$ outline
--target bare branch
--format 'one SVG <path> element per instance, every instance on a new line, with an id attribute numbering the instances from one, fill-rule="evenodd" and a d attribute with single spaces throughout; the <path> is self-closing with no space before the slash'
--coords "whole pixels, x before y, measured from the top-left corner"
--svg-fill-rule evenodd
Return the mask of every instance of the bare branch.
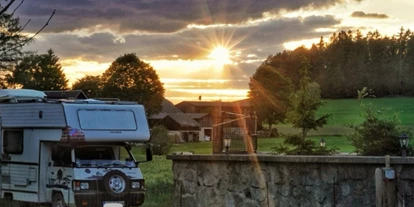
<path id="1" fill-rule="evenodd" d="M 36 32 L 33 36 L 29 38 L 25 41 L 20 44 L 16 44 L 16 46 L 8 49 L 9 50 L 7 50 L 2 53 L 6 53 L 19 47 L 21 47 L 28 43 L 29 41 L 33 40 L 35 36 L 41 32 L 49 23 L 51 19 L 54 15 L 56 10 L 55 9 L 47 21 L 43 26 L 43 27 Z M 27 22 L 25 26 L 26 26 L 28 22 Z"/>
<path id="2" fill-rule="evenodd" d="M 28 24 L 31 20 L 30 18 L 22 28 L 21 30 L 25 30 L 24 29 Z"/>
<path id="3" fill-rule="evenodd" d="M 24 0 L 22 0 L 18 6 L 13 10 L 12 15 L 14 15 L 15 11 L 23 4 Z"/>
<path id="4" fill-rule="evenodd" d="M 25 42 L 27 42 L 31 40 L 45 28 L 49 23 L 51 19 L 54 15 L 56 10 L 53 10 L 53 12 L 47 21 L 40 30 L 37 31 L 32 37 L 28 39 L 29 40 Z"/>
<path id="5" fill-rule="evenodd" d="M 11 0 L 0 12 L 0 15 L 4 13 L 4 12 L 8 10 L 9 7 L 13 4 L 15 0 Z"/>

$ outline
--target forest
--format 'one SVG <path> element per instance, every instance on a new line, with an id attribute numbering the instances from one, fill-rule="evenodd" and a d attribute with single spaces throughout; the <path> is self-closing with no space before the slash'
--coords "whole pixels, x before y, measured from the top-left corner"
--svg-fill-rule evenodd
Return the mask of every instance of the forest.
<path id="1" fill-rule="evenodd" d="M 414 33 L 409 30 L 402 28 L 397 34 L 390 37 L 382 35 L 377 31 L 369 32 L 364 36 L 359 30 L 354 32 L 350 30 L 333 33 L 327 42 L 322 36 L 319 42 L 314 44 L 309 50 L 303 46 L 291 51 L 285 51 L 269 56 L 263 64 L 271 66 L 282 74 L 290 78 L 294 86 L 298 87 L 300 78 L 301 57 L 305 56 L 310 62 L 309 75 L 311 79 L 320 85 L 322 99 L 355 98 L 357 95 L 357 91 L 365 87 L 369 88 L 376 97 L 413 96 L 414 80 L 410 80 L 414 75 Z"/>

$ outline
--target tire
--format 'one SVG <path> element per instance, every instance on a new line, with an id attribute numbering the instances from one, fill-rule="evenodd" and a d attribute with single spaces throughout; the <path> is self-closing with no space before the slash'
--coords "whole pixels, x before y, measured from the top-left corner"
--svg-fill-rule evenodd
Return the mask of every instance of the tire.
<path id="1" fill-rule="evenodd" d="M 64 198 L 62 194 L 60 193 L 54 193 L 52 199 L 52 203 L 51 207 L 66 207 L 66 203 L 64 202 Z"/>
<path id="2" fill-rule="evenodd" d="M 105 175 L 103 179 L 104 185 L 106 192 L 115 197 L 121 198 L 122 197 L 128 192 L 130 187 L 130 183 L 128 179 L 124 173 L 118 170 L 113 170 L 111 171 L 110 171 Z"/>

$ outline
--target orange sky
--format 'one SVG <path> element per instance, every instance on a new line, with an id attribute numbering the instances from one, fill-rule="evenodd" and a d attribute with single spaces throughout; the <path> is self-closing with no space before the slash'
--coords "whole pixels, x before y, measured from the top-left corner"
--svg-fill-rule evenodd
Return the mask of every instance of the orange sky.
<path id="1" fill-rule="evenodd" d="M 301 45 L 309 46 L 323 36 L 327 41 L 332 33 L 342 30 L 360 30 L 364 33 L 376 30 L 389 36 L 398 33 L 400 27 L 408 29 L 414 28 L 414 18 L 411 10 L 414 6 L 414 1 L 406 0 L 320 0 L 313 1 L 303 0 L 282 1 L 262 0 L 253 4 L 248 0 L 224 0 L 219 4 L 211 0 L 200 0 L 194 1 L 178 0 L 157 5 L 157 1 L 66 1 L 41 0 L 24 2 L 17 12 L 22 22 L 31 19 L 26 32 L 33 33 L 45 23 L 52 11 L 56 8 L 56 13 L 48 25 L 26 49 L 44 53 L 51 47 L 59 57 L 64 70 L 71 83 L 86 75 L 100 75 L 118 57 L 126 53 L 135 53 L 142 60 L 150 64 L 157 72 L 166 89 L 165 97 L 175 103 L 185 100 L 197 100 L 200 95 L 204 101 L 215 100 L 232 101 L 246 98 L 249 78 L 253 75 L 257 67 L 270 55 L 288 49 L 293 49 Z"/>

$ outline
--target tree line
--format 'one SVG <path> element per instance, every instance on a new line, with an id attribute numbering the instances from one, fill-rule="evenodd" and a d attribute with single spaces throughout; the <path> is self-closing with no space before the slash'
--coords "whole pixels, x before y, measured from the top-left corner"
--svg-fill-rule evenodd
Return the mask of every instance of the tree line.
<path id="1" fill-rule="evenodd" d="M 364 87 L 371 89 L 376 97 L 395 96 L 414 96 L 414 80 L 411 79 L 414 77 L 414 33 L 409 30 L 402 28 L 397 34 L 392 36 L 387 36 L 381 35 L 378 31 L 368 32 L 365 36 L 359 31 L 354 32 L 350 30 L 333 33 L 327 42 L 323 37 L 309 49 L 302 46 L 290 51 L 284 51 L 268 57 L 263 64 L 268 65 L 278 71 L 285 76 L 290 78 L 294 86 L 298 87 L 300 78 L 299 70 L 300 66 L 300 57 L 305 56 L 310 60 L 311 64 L 308 75 L 320 85 L 322 98 L 330 99 L 347 98 L 357 98 L 356 91 Z"/>
<path id="2" fill-rule="evenodd" d="M 161 103 L 164 98 L 164 88 L 155 70 L 148 64 L 140 60 L 134 53 L 129 54 L 125 54 L 117 58 L 102 75 L 94 76 L 86 76 L 76 81 L 71 88 L 74 90 L 83 90 L 89 98 L 117 98 L 124 101 L 133 101 L 144 105 L 148 114 L 158 113 L 161 109 Z M 54 53 L 52 49 L 49 49 L 46 54 L 39 54 L 32 52 L 22 58 L 15 66 L 15 67 L 4 76 L 2 84 L 6 88 L 18 88 L 38 90 L 42 91 L 57 90 L 66 90 L 70 89 L 66 76 L 59 61 L 59 57 Z"/>

